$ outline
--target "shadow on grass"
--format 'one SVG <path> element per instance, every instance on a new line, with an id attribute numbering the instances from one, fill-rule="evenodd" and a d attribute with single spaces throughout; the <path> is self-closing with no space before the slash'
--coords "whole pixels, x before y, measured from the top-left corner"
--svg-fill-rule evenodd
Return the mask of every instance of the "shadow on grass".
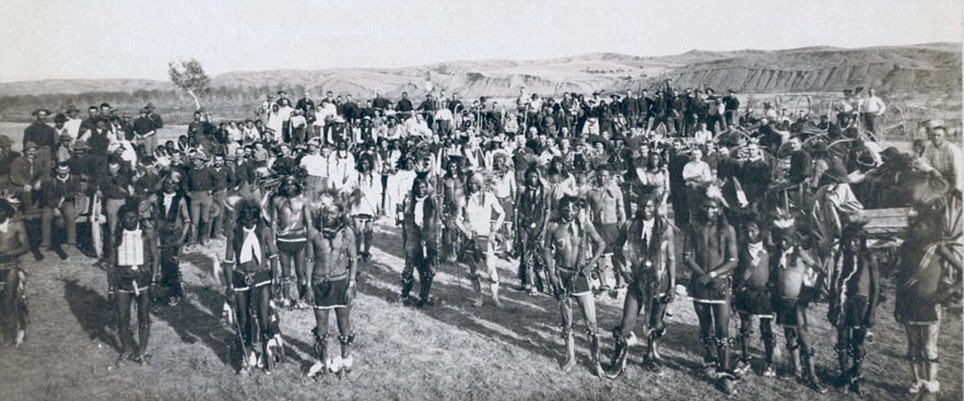
<path id="1" fill-rule="evenodd" d="M 83 286 L 72 280 L 66 280 L 64 284 L 64 298 L 77 321 L 92 341 L 98 341 L 112 348 L 118 352 L 122 351 L 116 337 L 110 332 L 114 331 L 109 325 L 114 324 L 112 319 L 113 313 L 106 299 L 95 291 Z"/>
<path id="2" fill-rule="evenodd" d="M 233 356 L 230 347 L 225 346 L 234 343 L 234 333 L 221 325 L 219 317 L 203 310 L 186 299 L 174 307 L 160 306 L 155 313 L 156 317 L 165 321 L 173 328 L 183 342 L 190 344 L 194 344 L 200 341 L 213 351 L 224 364 L 234 366 Z M 220 311 L 223 295 L 208 287 L 202 286 L 186 286 L 184 292 L 194 294 L 200 302 L 209 310 Z"/>
<path id="3" fill-rule="evenodd" d="M 465 266 L 446 263 L 439 267 L 440 272 L 461 277 L 462 284 L 434 281 L 431 293 L 443 301 L 443 305 L 420 310 L 425 315 L 463 330 L 468 330 L 506 345 L 517 347 L 561 363 L 565 356 L 558 303 L 554 298 L 542 295 L 532 297 L 503 282 L 499 291 L 504 307 L 492 308 L 489 289 L 485 287 L 486 304 L 481 308 L 471 308 L 468 298 L 474 295 Z M 401 267 L 373 261 L 360 265 L 359 274 L 365 280 L 359 280 L 359 292 L 393 302 L 398 296 Z M 603 366 L 607 367 L 612 354 L 613 343 L 610 322 L 620 322 L 623 306 L 596 302 L 597 321 L 601 347 L 600 355 Z M 684 353 L 698 343 L 698 328 L 693 325 L 666 321 L 667 335 L 660 340 L 662 350 L 670 349 Z M 574 331 L 576 335 L 577 357 L 581 369 L 588 369 L 588 342 L 585 324 L 577 305 L 573 302 Z M 401 236 L 392 229 L 377 234 L 374 243 L 381 250 L 400 259 L 404 259 Z M 701 361 L 664 355 L 667 367 L 684 372 L 697 380 L 709 382 L 700 372 Z M 499 270 L 505 279 L 514 284 L 516 274 L 505 274 L 505 270 Z M 637 346 L 632 350 L 640 360 L 644 347 Z M 635 329 L 638 333 L 646 328 L 639 322 Z M 545 309 L 548 313 L 536 311 L 532 307 Z M 493 327 L 501 326 L 504 330 L 498 330 Z M 412 293 L 417 294 L 417 284 Z"/>
<path id="4" fill-rule="evenodd" d="M 204 252 L 182 252 L 180 259 L 180 263 L 190 263 L 204 273 L 204 276 L 209 277 L 214 275 L 215 264 L 215 260 L 210 257 Z"/>

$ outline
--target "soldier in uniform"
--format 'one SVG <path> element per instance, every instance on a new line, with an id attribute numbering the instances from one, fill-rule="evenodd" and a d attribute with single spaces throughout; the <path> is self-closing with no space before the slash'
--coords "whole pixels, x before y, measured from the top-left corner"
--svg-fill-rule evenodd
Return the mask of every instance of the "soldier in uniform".
<path id="1" fill-rule="evenodd" d="M 352 301 L 356 294 L 357 255 L 355 246 L 354 229 L 347 223 L 346 206 L 339 195 L 330 193 L 322 196 L 319 202 L 320 209 L 313 214 L 310 233 L 312 250 L 315 256 L 310 275 L 308 298 L 314 310 L 316 325 L 313 331 L 317 361 L 308 371 L 309 378 L 324 372 L 347 373 L 351 371 L 353 364 L 351 349 L 355 336 L 351 326 L 350 315 Z M 332 358 L 327 350 L 329 311 L 335 311 L 341 348 L 339 354 Z"/>

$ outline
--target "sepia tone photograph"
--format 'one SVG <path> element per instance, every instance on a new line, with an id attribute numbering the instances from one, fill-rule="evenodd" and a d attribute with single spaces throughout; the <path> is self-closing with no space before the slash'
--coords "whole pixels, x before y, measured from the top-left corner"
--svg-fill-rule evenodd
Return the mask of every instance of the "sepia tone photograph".
<path id="1" fill-rule="evenodd" d="M 514 1 L 289 0 L 285 1 L 0 0 L 0 193 L 0 400 L 887 400 L 964 400 L 964 223 L 962 219 L 962 64 L 964 7 L 959 0 Z"/>

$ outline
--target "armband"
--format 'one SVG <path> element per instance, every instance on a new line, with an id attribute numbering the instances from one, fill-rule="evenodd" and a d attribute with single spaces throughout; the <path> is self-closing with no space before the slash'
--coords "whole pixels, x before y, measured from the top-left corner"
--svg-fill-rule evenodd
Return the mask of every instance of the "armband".
<path id="1" fill-rule="evenodd" d="M 268 256 L 269 259 L 275 259 L 279 257 L 279 255 L 277 254 L 273 254 Z"/>

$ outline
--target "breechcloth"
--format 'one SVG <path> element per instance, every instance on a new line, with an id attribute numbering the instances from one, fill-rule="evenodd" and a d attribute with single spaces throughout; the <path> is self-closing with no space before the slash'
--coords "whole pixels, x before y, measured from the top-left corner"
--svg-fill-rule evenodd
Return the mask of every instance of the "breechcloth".
<path id="1" fill-rule="evenodd" d="M 588 279 L 585 273 L 572 269 L 561 267 L 557 267 L 556 270 L 561 282 L 562 290 L 569 296 L 580 296 L 590 294 L 592 293 Z"/>
<path id="2" fill-rule="evenodd" d="M 322 281 L 313 283 L 311 290 L 314 291 L 315 309 L 327 309 L 327 310 L 347 307 L 348 301 L 348 292 L 349 288 L 347 278 L 349 274 L 346 273 L 338 277 L 329 278 Z"/>
<path id="3" fill-rule="evenodd" d="M 278 235 L 276 241 L 279 252 L 287 254 L 296 254 L 304 249 L 307 244 L 307 235 L 305 230 L 302 229 L 298 231 L 280 235 Z"/>
<path id="4" fill-rule="evenodd" d="M 805 311 L 806 307 L 800 303 L 799 298 L 780 297 L 775 300 L 775 304 L 777 311 L 777 324 L 785 327 L 796 328 L 800 327 L 807 328 L 807 320 Z"/>
<path id="5" fill-rule="evenodd" d="M 116 271 L 117 277 L 117 292 L 140 294 L 140 292 L 147 291 L 152 280 L 151 273 L 145 266 L 118 266 Z"/>

